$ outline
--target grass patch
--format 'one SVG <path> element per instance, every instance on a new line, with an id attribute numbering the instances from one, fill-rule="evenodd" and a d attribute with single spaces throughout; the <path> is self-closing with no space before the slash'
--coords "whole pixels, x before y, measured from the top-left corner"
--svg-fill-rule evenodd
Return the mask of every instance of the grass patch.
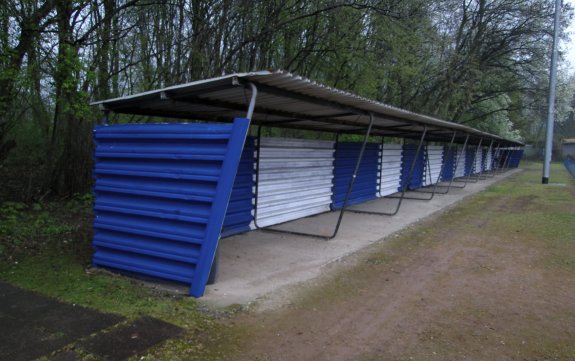
<path id="1" fill-rule="evenodd" d="M 56 201 L 29 205 L 21 203 L 7 202 L 0 204 L 0 237 L 2 248 L 0 254 L 0 280 L 19 287 L 35 291 L 62 301 L 95 309 L 104 312 L 119 314 L 131 319 L 146 315 L 172 323 L 185 329 L 184 336 L 150 350 L 146 360 L 218 360 L 238 343 L 233 341 L 242 335 L 234 332 L 218 318 L 227 316 L 226 311 L 215 314 L 204 311 L 192 297 L 147 288 L 134 279 L 92 269 L 91 264 L 92 213 L 90 196 L 63 201 Z"/>
<path id="2" fill-rule="evenodd" d="M 152 290 L 131 279 L 106 273 L 92 272 L 89 267 L 91 252 L 91 211 L 89 199 L 79 199 L 71 201 L 32 205 L 5 203 L 0 206 L 0 235 L 3 247 L 0 251 L 0 280 L 72 303 L 133 318 L 148 315 L 183 327 L 187 332 L 183 338 L 170 341 L 152 350 L 145 356 L 146 360 L 218 360 L 228 358 L 240 349 L 240 345 L 257 333 L 251 325 L 222 322 L 212 314 L 202 312 L 194 299 Z M 303 289 L 293 309 L 310 309 L 345 301 L 352 295 L 360 295 L 371 288 L 386 288 L 387 277 L 393 278 L 417 251 L 436 248 L 450 234 L 474 235 L 479 240 L 500 239 L 500 243 L 478 242 L 478 247 L 486 246 L 504 253 L 506 244 L 519 242 L 540 251 L 541 263 L 548 269 L 571 273 L 575 270 L 575 182 L 560 164 L 552 164 L 552 181 L 563 185 L 540 185 L 540 163 L 523 163 L 524 171 L 516 174 L 467 199 L 441 215 L 408 228 L 359 255 L 357 260 L 326 278 L 321 284 Z M 575 351 L 571 345 L 559 343 L 551 338 L 536 356 L 544 358 L 568 359 Z M 487 275 L 498 273 L 487 258 L 484 263 L 476 264 L 477 272 Z"/>
<path id="3" fill-rule="evenodd" d="M 352 294 L 358 294 L 370 287 L 385 287 L 386 277 L 400 271 L 403 262 L 409 263 L 409 258 L 418 251 L 434 248 L 442 243 L 447 235 L 459 234 L 478 238 L 477 247 L 487 247 L 495 254 L 506 252 L 506 246 L 514 242 L 519 242 L 535 249 L 541 254 L 541 265 L 575 272 L 575 181 L 559 162 L 551 165 L 552 182 L 561 184 L 541 185 L 541 164 L 526 161 L 522 166 L 523 171 L 515 174 L 458 204 L 440 215 L 419 223 L 387 238 L 385 242 L 375 245 L 359 256 L 359 261 L 350 263 L 324 279 L 321 284 L 301 290 L 293 308 L 303 309 L 345 301 Z M 477 272 L 489 274 L 496 273 L 498 269 L 487 263 L 477 265 Z M 383 275 L 382 278 L 374 280 L 373 274 Z M 376 285 L 371 283 L 375 281 L 380 283 Z"/>
<path id="4" fill-rule="evenodd" d="M 180 296 L 157 292 L 144 287 L 136 281 L 116 275 L 89 271 L 86 265 L 80 264 L 74 256 L 53 251 L 27 258 L 0 269 L 0 278 L 7 282 L 27 289 L 34 290 L 70 303 L 77 304 L 97 309 L 102 311 L 120 314 L 133 318 L 143 315 L 149 315 L 185 327 L 190 327 L 198 321 L 198 314 L 195 300 L 189 297 Z"/>

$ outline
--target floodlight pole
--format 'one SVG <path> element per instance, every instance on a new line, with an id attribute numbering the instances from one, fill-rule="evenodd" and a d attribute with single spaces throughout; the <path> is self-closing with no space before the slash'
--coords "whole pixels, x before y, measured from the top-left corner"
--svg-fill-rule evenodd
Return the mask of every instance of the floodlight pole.
<path id="1" fill-rule="evenodd" d="M 555 3 L 554 31 L 551 62 L 549 87 L 548 110 L 547 124 L 546 141 L 543 171 L 542 184 L 548 184 L 549 181 L 550 165 L 552 157 L 553 137 L 554 117 L 556 90 L 557 56 L 558 40 L 560 24 L 560 18 L 561 0 L 556 0 Z"/>

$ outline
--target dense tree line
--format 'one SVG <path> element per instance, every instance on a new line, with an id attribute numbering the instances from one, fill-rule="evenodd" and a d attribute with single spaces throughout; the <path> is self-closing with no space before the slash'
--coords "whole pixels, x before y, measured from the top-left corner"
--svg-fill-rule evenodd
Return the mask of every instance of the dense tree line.
<path id="1" fill-rule="evenodd" d="M 508 137 L 522 137 L 530 142 L 541 138 L 541 126 L 546 110 L 545 97 L 552 30 L 553 2 L 540 0 L 331 0 L 306 1 L 296 0 L 5 0 L 0 3 L 0 167 L 4 189 L 18 189 L 18 196 L 25 198 L 41 197 L 47 194 L 73 194 L 87 191 L 90 185 L 91 129 L 99 115 L 88 102 L 234 72 L 267 69 L 284 69 L 326 84 L 407 109 L 466 124 Z M 564 86 L 562 117 L 566 130 L 573 126 L 573 86 Z M 563 19 L 564 25 L 569 21 L 572 10 L 565 6 Z"/>

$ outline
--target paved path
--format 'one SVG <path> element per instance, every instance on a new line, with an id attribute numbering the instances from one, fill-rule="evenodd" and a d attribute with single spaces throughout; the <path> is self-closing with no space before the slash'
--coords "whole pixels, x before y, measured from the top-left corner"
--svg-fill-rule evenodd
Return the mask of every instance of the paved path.
<path id="1" fill-rule="evenodd" d="M 0 360 L 22 361 L 31 360 L 44 356 L 54 360 L 65 361 L 80 360 L 77 351 L 84 356 L 91 354 L 98 359 L 114 361 L 124 360 L 139 353 L 160 342 L 181 335 L 182 329 L 157 319 L 146 317 L 130 322 L 121 316 L 99 312 L 88 308 L 68 304 L 0 282 Z M 109 332 L 100 332 L 105 329 Z"/>
<path id="2" fill-rule="evenodd" d="M 398 214 L 393 217 L 346 212 L 337 237 L 329 241 L 320 239 L 287 234 L 280 234 L 263 231 L 254 231 L 222 239 L 220 243 L 220 258 L 218 279 L 216 283 L 207 287 L 205 296 L 200 300 L 209 304 L 221 307 L 236 304 L 246 304 L 257 302 L 262 308 L 273 307 L 287 299 L 286 294 L 300 283 L 313 279 L 321 274 L 323 267 L 372 244 L 426 217 L 443 210 L 467 197 L 521 170 L 513 169 L 501 174 L 474 182 L 470 182 L 463 188 L 451 188 L 448 194 L 436 194 L 434 198 L 428 201 L 414 200 L 404 200 Z M 304 218 L 274 227 L 288 230 L 311 233 L 331 234 L 340 212 L 329 212 L 320 215 Z M 381 198 L 349 208 L 355 209 L 385 212 L 394 211 L 398 199 Z M 409 192 L 410 197 L 428 197 L 429 194 Z"/>

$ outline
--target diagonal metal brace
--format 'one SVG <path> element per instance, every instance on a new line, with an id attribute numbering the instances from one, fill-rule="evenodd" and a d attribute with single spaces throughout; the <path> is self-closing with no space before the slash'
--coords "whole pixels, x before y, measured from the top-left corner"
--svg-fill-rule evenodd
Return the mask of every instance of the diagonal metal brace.
<path id="1" fill-rule="evenodd" d="M 339 231 L 342 220 L 348 204 L 349 200 L 361 163 L 366 146 L 370 136 L 374 118 L 373 114 L 369 113 L 369 123 L 364 138 L 355 166 L 352 176 L 349 183 L 343 205 L 339 213 L 338 219 L 334 229 L 331 235 L 327 235 L 276 229 L 268 227 L 261 227 L 257 225 L 257 198 L 259 174 L 260 143 L 261 133 L 261 126 L 258 127 L 258 142 L 257 151 L 256 172 L 256 200 L 254 218 L 254 223 L 257 229 L 270 232 L 297 235 L 301 236 L 318 238 L 326 240 L 330 240 L 336 237 Z M 280 224 L 288 223 L 284 222 Z"/>
<path id="2" fill-rule="evenodd" d="M 435 194 L 447 194 L 449 191 L 453 180 L 453 176 L 448 185 L 440 185 L 443 173 L 447 162 L 443 162 L 437 180 L 434 185 L 432 193 L 427 190 L 417 190 L 413 192 L 418 193 L 430 193 L 431 195 L 429 199 L 421 199 L 424 200 L 431 200 Z M 446 155 L 449 155 L 452 151 L 452 149 L 457 132 L 455 130 L 450 142 L 447 150 Z M 444 191 L 438 191 L 437 188 L 448 188 Z M 430 165 L 428 160 L 428 171 L 431 173 Z"/>
<path id="3" fill-rule="evenodd" d="M 416 152 L 415 156 L 411 164 L 407 179 L 405 184 L 402 184 L 402 191 L 400 197 L 382 197 L 387 198 L 399 199 L 393 212 L 386 212 L 370 211 L 362 210 L 350 209 L 351 212 L 362 214 L 366 214 L 388 216 L 393 216 L 398 213 L 406 194 L 407 188 L 413 177 L 416 162 L 420 152 L 427 133 L 427 126 L 425 126 L 419 142 Z"/>

